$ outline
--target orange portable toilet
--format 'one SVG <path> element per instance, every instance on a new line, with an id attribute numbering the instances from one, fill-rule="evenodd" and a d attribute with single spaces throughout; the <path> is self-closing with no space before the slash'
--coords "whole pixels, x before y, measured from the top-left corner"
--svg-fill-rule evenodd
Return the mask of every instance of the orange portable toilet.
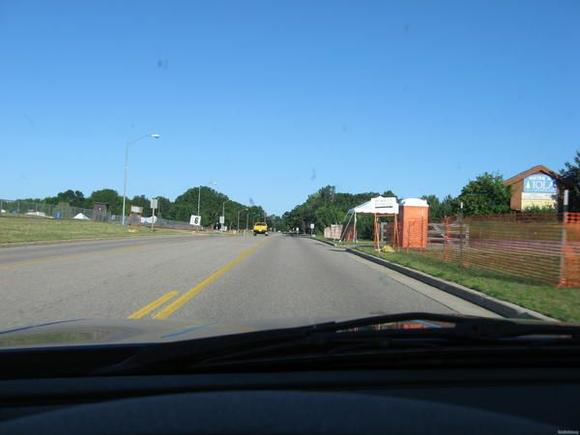
<path id="1" fill-rule="evenodd" d="M 399 246 L 402 248 L 410 248 L 423 249 L 427 247 L 428 235 L 428 215 L 429 205 L 425 200 L 417 198 L 408 198 L 400 201 L 399 214 Z"/>

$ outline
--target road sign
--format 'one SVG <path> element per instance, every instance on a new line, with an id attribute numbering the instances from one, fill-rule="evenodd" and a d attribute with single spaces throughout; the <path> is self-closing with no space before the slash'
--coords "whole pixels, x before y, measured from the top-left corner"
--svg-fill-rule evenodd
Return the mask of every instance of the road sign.
<path id="1" fill-rule="evenodd" d="M 190 218 L 190 225 L 197 226 L 201 226 L 201 216 L 195 215 L 191 215 Z"/>
<path id="2" fill-rule="evenodd" d="M 310 228 L 312 231 L 315 227 L 315 224 L 313 223 L 310 224 Z"/>
<path id="3" fill-rule="evenodd" d="M 224 216 L 220 216 L 219 219 L 219 223 L 222 225 L 226 224 L 225 223 L 225 218 Z"/>
<path id="4" fill-rule="evenodd" d="M 150 201 L 150 208 L 153 209 L 157 209 L 158 207 L 158 199 L 156 198 L 152 198 Z"/>

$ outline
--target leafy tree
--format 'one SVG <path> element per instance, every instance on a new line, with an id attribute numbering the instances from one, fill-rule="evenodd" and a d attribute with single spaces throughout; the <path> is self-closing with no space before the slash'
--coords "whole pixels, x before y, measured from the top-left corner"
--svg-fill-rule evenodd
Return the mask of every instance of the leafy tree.
<path id="1" fill-rule="evenodd" d="M 451 216 L 457 214 L 459 208 L 459 201 L 457 198 L 453 198 L 451 195 L 447 195 L 441 202 L 439 212 L 442 217 L 446 217 Z"/>
<path id="2" fill-rule="evenodd" d="M 466 215 L 482 215 L 508 213 L 510 210 L 509 201 L 510 203 L 510 191 L 508 187 L 504 186 L 502 176 L 486 172 L 473 180 L 469 181 L 463 188 L 458 198 L 458 202 L 463 202 L 463 213 Z"/>
<path id="3" fill-rule="evenodd" d="M 268 226 L 274 230 L 274 229 L 282 231 L 286 231 L 289 229 L 284 219 L 280 216 L 274 215 L 270 215 L 267 219 Z"/>
<path id="4" fill-rule="evenodd" d="M 569 189 L 569 211 L 573 211 L 577 212 L 580 211 L 580 151 L 577 151 L 573 162 L 565 162 L 565 168 L 561 170 L 560 190 L 562 193 L 564 189 Z M 560 203 L 562 203 L 562 198 L 560 198 Z"/>
<path id="5" fill-rule="evenodd" d="M 173 204 L 170 199 L 162 196 L 157 197 L 158 201 L 158 208 L 156 212 L 158 216 L 163 218 L 168 219 L 174 220 L 175 219 L 173 207 Z"/>
<path id="6" fill-rule="evenodd" d="M 127 204 L 127 209 L 129 213 L 130 211 L 130 207 L 133 206 L 138 206 L 143 208 L 143 212 L 142 215 L 147 217 L 151 216 L 150 199 L 148 198 L 144 195 L 140 195 L 138 196 L 134 196 Z"/>
<path id="7" fill-rule="evenodd" d="M 219 217 L 225 210 L 225 224 L 230 228 L 237 228 L 237 222 L 238 212 L 240 212 L 240 227 L 244 228 L 245 222 L 243 218 L 247 212 L 249 224 L 253 224 L 253 222 L 264 220 L 266 214 L 263 208 L 258 206 L 247 206 L 229 199 L 226 195 L 206 186 L 202 186 L 200 192 L 198 187 L 193 187 L 189 189 L 181 195 L 177 197 L 172 207 L 173 219 L 184 221 L 189 221 L 190 215 L 197 214 L 198 195 L 201 194 L 200 209 L 200 213 L 203 226 L 210 227 L 219 222 Z"/>
<path id="8" fill-rule="evenodd" d="M 284 213 L 282 217 L 285 227 L 291 229 L 298 228 L 304 232 L 308 232 L 309 224 L 314 223 L 316 231 L 320 233 L 326 226 L 343 222 L 348 210 L 367 201 L 371 198 L 380 195 L 376 192 L 368 192 L 356 194 L 344 193 L 336 192 L 335 186 L 324 186 L 316 192 L 308 196 L 305 202 L 295 207 L 291 211 Z M 372 216 L 359 216 L 358 221 L 358 230 L 359 238 L 370 238 L 372 233 Z M 383 196 L 396 196 L 392 191 L 386 190 Z"/>
<path id="9" fill-rule="evenodd" d="M 59 192 L 55 197 L 46 197 L 43 201 L 48 204 L 55 204 L 67 203 L 72 207 L 87 208 L 88 206 L 87 200 L 85 199 L 84 195 L 81 191 L 69 189 L 63 192 Z"/>
<path id="10" fill-rule="evenodd" d="M 459 208 L 457 199 L 447 195 L 443 200 L 439 200 L 439 198 L 435 195 L 423 195 L 422 199 L 426 200 L 429 205 L 429 220 L 434 222 L 438 222 L 446 217 L 451 216 L 456 214 Z"/>

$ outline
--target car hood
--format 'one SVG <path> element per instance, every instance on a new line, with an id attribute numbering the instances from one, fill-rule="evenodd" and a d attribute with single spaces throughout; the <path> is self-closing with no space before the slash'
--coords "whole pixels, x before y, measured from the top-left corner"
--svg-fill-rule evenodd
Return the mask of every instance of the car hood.
<path id="1" fill-rule="evenodd" d="M 323 317 L 303 319 L 298 318 L 286 319 L 264 320 L 239 324 L 209 323 L 197 324 L 190 322 L 147 320 L 117 320 L 103 319 L 97 320 L 83 319 L 60 321 L 23 327 L 0 332 L 0 348 L 12 348 L 37 347 L 92 345 L 99 344 L 106 345 L 138 343 L 155 343 L 179 341 L 269 330 L 312 325 L 320 323 L 353 320 L 357 317 L 351 317 L 331 318 Z M 392 322 L 392 328 L 426 328 L 441 327 L 435 322 L 412 321 Z"/>

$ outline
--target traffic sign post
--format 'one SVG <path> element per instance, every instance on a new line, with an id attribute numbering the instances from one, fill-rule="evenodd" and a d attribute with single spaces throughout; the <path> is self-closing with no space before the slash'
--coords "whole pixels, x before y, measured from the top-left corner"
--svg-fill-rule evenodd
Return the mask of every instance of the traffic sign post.
<path id="1" fill-rule="evenodd" d="M 191 215 L 190 218 L 190 225 L 195 226 L 201 226 L 201 216 L 197 215 Z"/>
<path id="2" fill-rule="evenodd" d="M 151 228 L 152 232 L 154 230 L 155 216 L 155 211 L 158 207 L 158 199 L 156 198 L 152 198 L 150 201 L 150 207 L 152 210 L 152 217 Z"/>

